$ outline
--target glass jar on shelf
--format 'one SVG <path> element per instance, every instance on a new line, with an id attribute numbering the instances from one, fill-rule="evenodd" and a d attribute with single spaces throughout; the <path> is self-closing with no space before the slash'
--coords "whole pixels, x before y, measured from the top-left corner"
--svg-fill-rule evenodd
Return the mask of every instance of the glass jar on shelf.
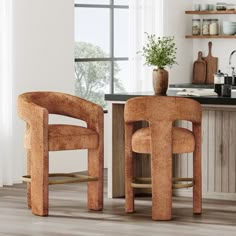
<path id="1" fill-rule="evenodd" d="M 200 19 L 193 19 L 192 22 L 192 35 L 200 35 L 201 31 L 201 23 Z"/>
<path id="2" fill-rule="evenodd" d="M 202 24 L 202 35 L 209 35 L 209 30 L 210 26 L 209 28 L 211 20 L 209 19 L 203 19 Z"/>
<path id="3" fill-rule="evenodd" d="M 219 26 L 218 19 L 212 19 L 210 20 L 209 29 L 209 34 L 212 35 L 218 35 L 219 33 Z"/>

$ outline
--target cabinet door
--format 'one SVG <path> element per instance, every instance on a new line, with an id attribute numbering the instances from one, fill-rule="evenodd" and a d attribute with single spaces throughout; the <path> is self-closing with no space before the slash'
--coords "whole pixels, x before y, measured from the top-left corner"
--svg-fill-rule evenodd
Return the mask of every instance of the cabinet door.
<path id="1" fill-rule="evenodd" d="M 236 143 L 236 111 L 212 110 L 206 111 L 203 112 L 203 130 L 206 130 L 203 133 L 203 147 L 202 151 L 203 165 L 203 170 L 205 174 L 203 177 L 204 189 L 203 187 L 204 192 L 211 193 L 236 193 L 235 185 L 236 185 Z"/>
<path id="2" fill-rule="evenodd" d="M 202 174 L 203 196 L 213 198 L 236 200 L 236 111 L 221 110 L 217 109 L 215 110 L 211 109 L 209 110 L 203 110 L 202 127 Z M 174 175 L 180 177 L 192 177 L 192 154 L 185 154 L 183 155 L 175 155 Z M 188 195 L 189 191 L 179 190 L 175 192 L 179 195 Z M 189 127 L 188 122 L 181 122 L 181 126 L 185 127 Z"/>

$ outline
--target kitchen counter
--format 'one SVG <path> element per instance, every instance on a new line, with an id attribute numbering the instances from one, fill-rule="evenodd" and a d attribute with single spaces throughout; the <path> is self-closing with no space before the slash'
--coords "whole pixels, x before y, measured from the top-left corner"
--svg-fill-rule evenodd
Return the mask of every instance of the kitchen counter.
<path id="1" fill-rule="evenodd" d="M 178 84 L 169 84 L 169 88 L 196 88 L 213 89 L 214 87 L 214 85 L 212 84 L 199 84 L 185 83 L 182 83 Z M 236 89 L 236 85 L 235 85 L 231 87 L 233 88 L 231 89 Z"/>
<path id="2" fill-rule="evenodd" d="M 181 83 L 177 84 L 169 84 L 169 88 L 203 88 L 208 89 L 206 88 L 213 89 L 214 87 L 214 85 L 212 84 L 200 84 L 184 83 Z"/>
<path id="3" fill-rule="evenodd" d="M 188 97 L 193 99 L 196 100 L 202 104 L 208 104 L 227 105 L 236 105 L 236 91 L 232 91 L 232 93 L 231 97 L 227 97 L 209 96 L 203 96 L 199 97 L 193 96 L 180 96 L 183 97 Z M 131 93 L 111 94 L 105 94 L 105 100 L 108 101 L 122 101 L 124 102 L 129 99 L 133 97 L 144 96 L 150 96 L 155 94 L 152 92 L 136 92 L 135 93 Z M 167 96 L 178 96 L 176 93 L 180 90 L 170 89 L 167 92 Z"/>
<path id="4" fill-rule="evenodd" d="M 208 198 L 230 200 L 236 201 L 236 122 L 236 91 L 233 91 L 231 98 L 214 96 L 204 97 L 185 96 L 199 101 L 202 105 L 202 189 L 204 198 Z M 106 94 L 105 99 L 108 103 L 108 127 L 106 132 L 107 140 L 112 140 L 112 145 L 108 145 L 107 151 L 108 163 L 108 197 L 124 197 L 124 108 L 126 100 L 133 97 L 142 96 L 152 96 L 153 92 L 137 93 Z M 192 164 L 193 162 L 192 153 L 174 156 L 173 177 L 192 177 Z M 150 173 L 150 158 L 146 155 L 141 158 L 137 158 L 135 173 L 136 176 L 148 176 Z M 189 189 L 174 190 L 174 194 L 178 196 L 192 196 L 192 188 Z M 170 88 L 167 93 L 167 96 L 175 96 L 179 89 Z M 179 125 L 183 127 L 191 129 L 191 125 L 186 121 L 180 121 Z M 141 193 L 146 190 L 140 190 Z"/>

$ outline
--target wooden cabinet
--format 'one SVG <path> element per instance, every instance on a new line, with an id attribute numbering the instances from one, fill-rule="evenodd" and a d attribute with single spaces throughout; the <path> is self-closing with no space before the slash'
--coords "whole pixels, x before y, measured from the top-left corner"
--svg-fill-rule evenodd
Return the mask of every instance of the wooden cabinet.
<path id="1" fill-rule="evenodd" d="M 208 198 L 236 200 L 236 107 L 226 106 L 219 106 L 203 105 L 202 132 L 202 170 L 203 196 Z M 182 177 L 192 176 L 192 154 L 183 154 L 175 157 L 174 170 L 174 175 Z M 175 195 L 187 196 L 192 194 L 192 189 L 186 190 L 176 190 Z M 185 127 L 189 126 L 188 122 L 184 122 L 180 123 Z"/>
<path id="2" fill-rule="evenodd" d="M 185 14 L 198 15 L 229 15 L 236 14 L 236 11 L 234 10 L 228 10 L 224 11 L 185 11 Z M 236 38 L 236 35 L 186 35 L 185 38 L 198 39 L 211 38 L 228 39 L 232 39 Z"/>

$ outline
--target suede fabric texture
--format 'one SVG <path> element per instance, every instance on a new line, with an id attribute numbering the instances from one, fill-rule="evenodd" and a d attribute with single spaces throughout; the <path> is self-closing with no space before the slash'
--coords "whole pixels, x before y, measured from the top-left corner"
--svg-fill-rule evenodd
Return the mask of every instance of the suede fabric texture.
<path id="1" fill-rule="evenodd" d="M 189 153 L 194 151 L 195 147 L 195 141 L 193 133 L 191 131 L 184 128 L 177 127 L 173 127 L 172 142 L 172 151 L 174 154 L 185 153 Z M 139 153 L 146 153 L 150 154 L 151 152 L 151 132 L 150 128 L 142 128 L 134 132 L 134 133 L 132 137 L 132 148 L 134 152 Z"/>
<path id="2" fill-rule="evenodd" d="M 191 99 L 176 97 L 152 96 L 133 98 L 127 101 L 125 105 L 124 115 L 125 125 L 125 180 L 126 212 L 134 212 L 134 192 L 131 185 L 134 178 L 134 159 L 133 152 L 144 153 L 151 153 L 151 169 L 152 191 L 152 220 L 170 220 L 172 217 L 172 161 L 174 153 L 182 153 L 193 152 L 193 212 L 197 214 L 201 214 L 202 207 L 201 172 L 201 121 L 202 115 L 201 106 L 198 102 Z M 180 120 L 184 120 L 192 122 L 192 130 L 177 127 L 173 127 L 174 122 Z M 135 131 L 135 121 L 147 121 L 150 126 Z"/>
<path id="3" fill-rule="evenodd" d="M 99 141 L 99 134 L 94 131 L 90 129 L 73 125 L 62 125 L 58 124 L 60 125 L 49 125 L 48 128 L 48 133 L 49 141 L 48 139 L 49 145 L 49 151 L 70 150 L 83 149 L 94 148 L 98 147 Z M 25 136 L 24 145 L 25 143 L 25 148 L 31 148 L 31 136 L 29 131 Z"/>
<path id="4" fill-rule="evenodd" d="M 104 120 L 103 109 L 98 105 L 73 95 L 56 92 L 43 92 L 30 92 L 19 95 L 17 102 L 18 113 L 21 118 L 26 121 L 26 129 L 24 143 L 27 153 L 27 171 L 31 178 L 31 183 L 28 183 L 28 205 L 32 210 L 33 214 L 44 216 L 48 215 L 48 187 L 49 151 L 71 150 L 80 149 L 88 149 L 88 175 L 98 177 L 99 181 L 88 183 L 88 209 L 101 210 L 103 207 L 103 179 L 104 157 Z M 55 114 L 75 118 L 86 122 L 87 127 L 65 124 L 48 124 L 49 114 Z"/>

